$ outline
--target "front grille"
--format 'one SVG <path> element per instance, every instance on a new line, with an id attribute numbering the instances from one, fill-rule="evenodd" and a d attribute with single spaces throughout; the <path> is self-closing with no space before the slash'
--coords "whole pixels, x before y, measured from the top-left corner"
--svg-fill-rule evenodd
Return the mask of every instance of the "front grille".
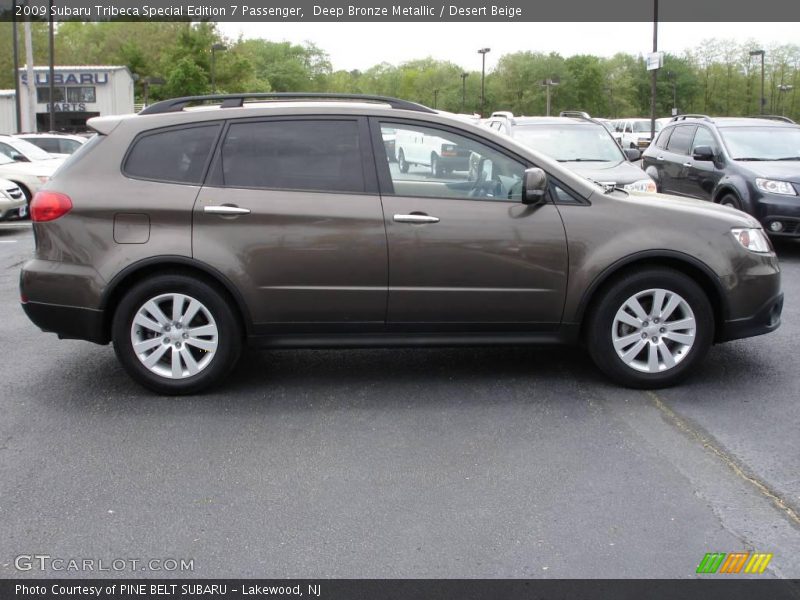
<path id="1" fill-rule="evenodd" d="M 13 199 L 18 199 L 22 197 L 23 195 L 22 190 L 18 187 L 14 187 L 6 190 L 6 193 Z"/>

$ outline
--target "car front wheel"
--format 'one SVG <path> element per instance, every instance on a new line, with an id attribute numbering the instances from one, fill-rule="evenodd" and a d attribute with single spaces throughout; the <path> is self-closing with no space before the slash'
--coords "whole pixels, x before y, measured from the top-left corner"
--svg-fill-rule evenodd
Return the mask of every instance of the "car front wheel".
<path id="1" fill-rule="evenodd" d="M 714 318 L 712 309 L 706 294 L 696 282 L 681 272 L 665 268 L 635 271 L 619 278 L 604 291 L 590 318 L 587 333 L 589 351 L 597 366 L 613 379 L 626 386 L 637 388 L 654 388 L 671 386 L 685 378 L 700 362 L 709 348 L 714 336 Z"/>
<path id="2" fill-rule="evenodd" d="M 143 386 L 162 394 L 177 395 L 196 393 L 218 382 L 229 373 L 238 359 L 242 343 L 241 329 L 228 301 L 217 289 L 198 279 L 182 274 L 163 274 L 139 283 L 126 294 L 116 310 L 112 326 L 112 336 L 116 354 L 129 375 Z"/>

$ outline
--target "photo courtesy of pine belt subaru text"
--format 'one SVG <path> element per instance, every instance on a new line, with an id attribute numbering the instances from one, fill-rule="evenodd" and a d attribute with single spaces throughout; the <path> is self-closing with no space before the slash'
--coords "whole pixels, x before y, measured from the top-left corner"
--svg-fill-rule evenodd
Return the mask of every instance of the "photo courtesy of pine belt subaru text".
<path id="1" fill-rule="evenodd" d="M 247 344 L 264 348 L 377 347 L 438 345 L 583 344 L 601 371 L 622 385 L 648 389 L 676 384 L 697 367 L 712 344 L 771 332 L 779 326 L 783 299 L 778 260 L 758 220 L 738 210 L 693 199 L 600 186 L 528 145 L 460 118 L 407 101 L 373 96 L 275 93 L 181 98 L 152 104 L 137 115 L 94 118 L 88 124 L 98 133 L 71 155 L 31 202 L 36 254 L 21 268 L 21 305 L 37 327 L 62 337 L 112 345 L 125 370 L 143 386 L 163 394 L 192 394 L 226 379 Z"/>

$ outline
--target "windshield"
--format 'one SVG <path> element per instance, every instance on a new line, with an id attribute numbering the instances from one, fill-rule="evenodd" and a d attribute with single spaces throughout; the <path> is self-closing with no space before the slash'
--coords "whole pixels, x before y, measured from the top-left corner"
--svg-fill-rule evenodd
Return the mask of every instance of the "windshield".
<path id="1" fill-rule="evenodd" d="M 513 138 L 529 147 L 561 162 L 580 161 L 596 162 L 623 161 L 625 157 L 617 144 L 603 126 L 588 125 L 522 125 L 513 128 Z"/>
<path id="2" fill-rule="evenodd" d="M 756 127 L 720 127 L 719 130 L 731 157 L 735 160 L 800 160 L 800 127 L 780 127 L 758 126 Z"/>
<path id="3" fill-rule="evenodd" d="M 0 165 L 4 165 L 13 163 L 16 162 L 4 154 L 0 153 Z"/>
<path id="4" fill-rule="evenodd" d="M 632 122 L 632 131 L 638 133 L 651 133 L 651 120 L 638 120 Z M 662 127 L 662 123 L 655 121 L 655 131 L 658 132 Z"/>
<path id="5" fill-rule="evenodd" d="M 53 159 L 55 157 L 29 142 L 23 139 L 15 139 L 12 145 L 19 152 L 31 161 Z"/>

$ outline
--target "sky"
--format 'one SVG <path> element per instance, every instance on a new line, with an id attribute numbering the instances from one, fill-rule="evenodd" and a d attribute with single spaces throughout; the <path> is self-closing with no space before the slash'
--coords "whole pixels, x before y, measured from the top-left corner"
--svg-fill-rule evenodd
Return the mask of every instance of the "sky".
<path id="1" fill-rule="evenodd" d="M 501 55 L 521 51 L 556 52 L 566 57 L 577 54 L 611 56 L 618 52 L 645 54 L 652 50 L 653 23 L 524 23 L 520 22 L 480 23 L 390 23 L 382 22 L 360 23 L 219 23 L 219 28 L 226 37 L 264 38 L 271 41 L 312 42 L 327 52 L 335 70 L 363 70 L 384 61 L 393 64 L 429 56 L 450 61 L 468 70 L 480 69 L 480 56 L 476 53 L 479 47 L 491 47 L 491 52 L 487 56 L 487 70 L 492 70 Z M 708 38 L 731 39 L 742 41 L 753 39 L 760 45 L 799 43 L 798 23 L 670 23 L 659 23 L 659 50 L 679 55 Z"/>

